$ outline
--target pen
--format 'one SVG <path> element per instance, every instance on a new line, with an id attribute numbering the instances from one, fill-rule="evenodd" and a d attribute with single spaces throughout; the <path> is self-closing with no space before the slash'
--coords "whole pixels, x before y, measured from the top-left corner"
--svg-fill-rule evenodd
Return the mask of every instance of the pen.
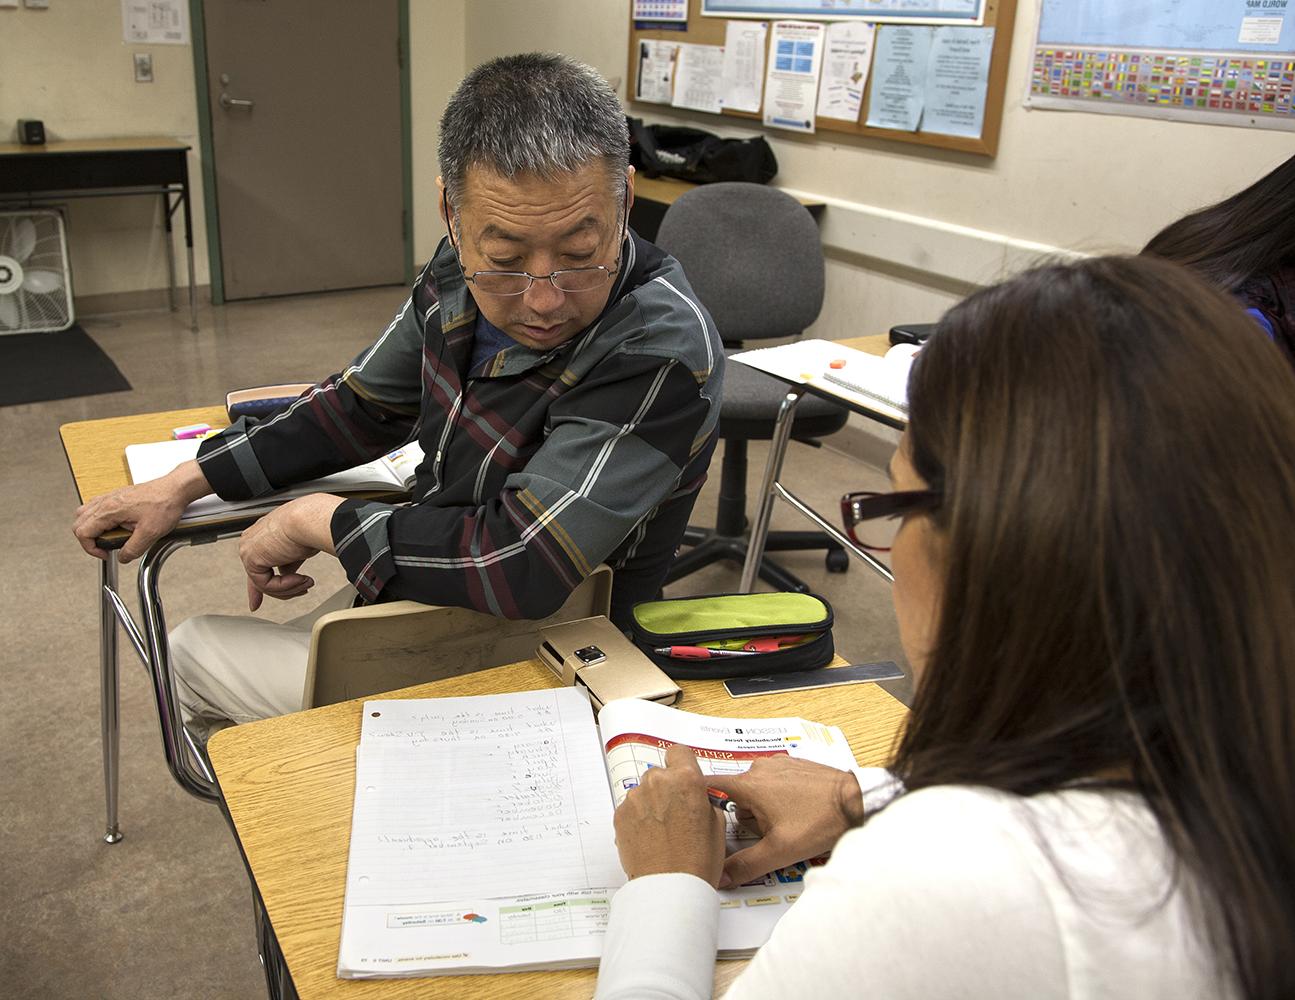
<path id="1" fill-rule="evenodd" d="M 658 655 L 662 655 L 672 658 L 703 659 L 758 655 L 756 651 L 740 650 L 716 649 L 694 646 L 681 646 L 677 645 L 654 648 L 653 652 Z"/>
<path id="2" fill-rule="evenodd" d="M 727 794 L 712 787 L 707 787 L 707 793 L 708 799 L 713 806 L 729 813 L 736 813 L 736 805 Z"/>

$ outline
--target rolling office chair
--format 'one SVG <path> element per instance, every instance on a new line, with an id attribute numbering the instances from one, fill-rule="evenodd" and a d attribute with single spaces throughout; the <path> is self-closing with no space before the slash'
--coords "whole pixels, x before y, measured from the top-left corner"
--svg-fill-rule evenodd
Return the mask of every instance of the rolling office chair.
<path id="1" fill-rule="evenodd" d="M 655 242 L 680 261 L 695 293 L 711 313 L 728 355 L 757 339 L 798 337 L 819 315 L 824 295 L 824 262 L 818 227 L 806 208 L 779 190 L 752 183 L 715 183 L 689 191 L 671 205 L 664 217 Z M 692 548 L 678 557 L 665 578 L 668 584 L 720 559 L 744 563 L 749 532 L 746 514 L 747 442 L 770 439 L 787 386 L 775 379 L 739 363 L 726 366 L 719 429 L 724 444 L 718 512 L 714 529 L 688 528 L 683 542 Z M 818 446 L 817 439 L 841 429 L 849 418 L 847 409 L 808 394 L 797 407 L 791 437 Z M 842 547 L 821 531 L 770 531 L 765 552 L 825 548 L 828 571 L 846 572 L 849 559 Z M 805 583 L 766 557 L 759 567 L 759 577 L 781 591 L 807 591 Z"/>

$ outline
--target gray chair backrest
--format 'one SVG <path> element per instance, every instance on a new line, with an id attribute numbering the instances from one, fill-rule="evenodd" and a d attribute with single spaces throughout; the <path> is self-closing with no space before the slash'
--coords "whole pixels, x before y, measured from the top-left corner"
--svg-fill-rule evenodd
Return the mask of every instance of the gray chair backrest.
<path id="1" fill-rule="evenodd" d="M 824 296 L 824 262 L 819 229 L 807 209 L 783 191 L 752 183 L 727 182 L 704 185 L 685 193 L 670 206 L 663 218 L 655 243 L 679 260 L 695 293 L 711 314 L 725 343 L 800 335 L 818 316 Z"/>

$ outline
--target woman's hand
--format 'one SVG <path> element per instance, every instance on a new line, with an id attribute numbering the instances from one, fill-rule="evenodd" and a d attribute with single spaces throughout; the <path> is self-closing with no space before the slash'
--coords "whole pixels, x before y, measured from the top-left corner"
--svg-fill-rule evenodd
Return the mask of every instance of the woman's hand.
<path id="1" fill-rule="evenodd" d="M 717 886 L 724 864 L 724 815 L 711 804 L 707 796 L 707 783 L 693 754 L 687 747 L 676 744 L 667 749 L 665 768 L 651 768 L 642 775 L 639 786 L 631 790 L 615 813 L 616 838 L 622 866 L 631 879 L 650 874 L 680 872 L 696 875 L 713 886 Z"/>
<path id="2" fill-rule="evenodd" d="M 757 759 L 746 773 L 733 776 L 709 776 L 708 785 L 728 794 L 737 806 L 737 818 L 742 824 L 760 834 L 761 841 L 728 857 L 720 886 L 739 885 L 777 869 L 829 852 L 844 832 L 863 821 L 863 799 L 856 777 L 850 772 L 787 756 Z"/>

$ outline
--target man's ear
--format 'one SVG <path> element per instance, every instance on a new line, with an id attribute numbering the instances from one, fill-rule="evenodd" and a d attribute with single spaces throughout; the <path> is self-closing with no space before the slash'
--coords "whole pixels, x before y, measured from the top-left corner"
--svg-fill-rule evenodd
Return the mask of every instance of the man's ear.
<path id="1" fill-rule="evenodd" d="M 634 201 L 634 178 L 636 171 L 634 166 L 628 166 L 626 172 L 627 216 L 629 210 L 632 209 Z"/>
<path id="2" fill-rule="evenodd" d="M 447 202 L 443 177 L 439 174 L 436 178 L 436 184 L 438 192 L 437 204 L 438 206 L 438 213 L 442 219 L 448 231 L 450 224 L 447 215 Z"/>

